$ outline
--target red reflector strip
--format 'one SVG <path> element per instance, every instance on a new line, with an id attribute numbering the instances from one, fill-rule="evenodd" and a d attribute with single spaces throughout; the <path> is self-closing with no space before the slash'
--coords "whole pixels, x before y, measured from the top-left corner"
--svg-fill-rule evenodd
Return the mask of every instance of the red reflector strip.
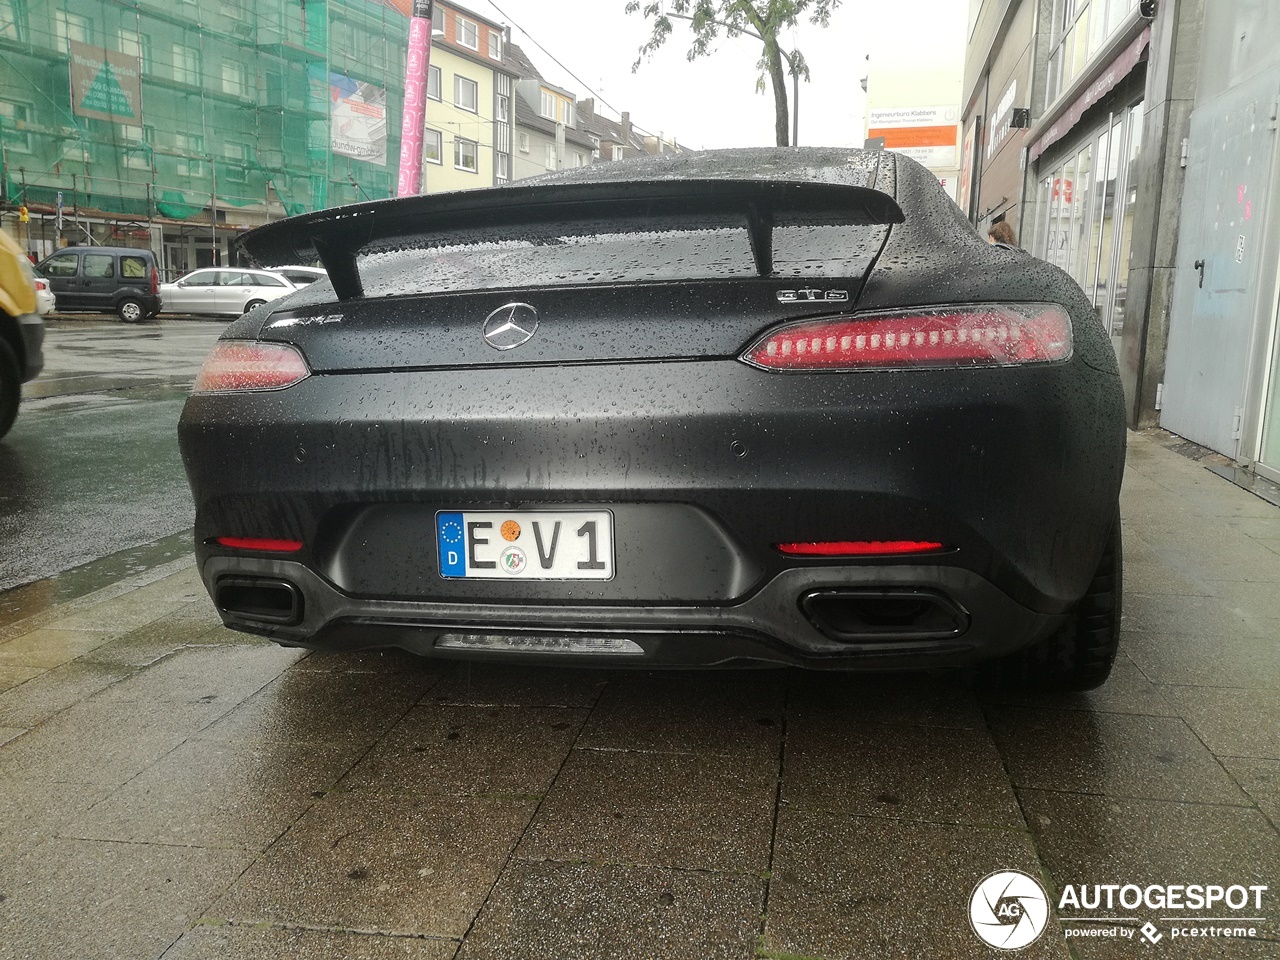
<path id="1" fill-rule="evenodd" d="M 939 542 L 913 541 L 835 541 L 833 542 L 807 542 L 781 543 L 776 545 L 777 549 L 784 554 L 795 556 L 880 556 L 925 553 L 941 550 L 943 545 Z"/>
<path id="2" fill-rule="evenodd" d="M 220 545 L 228 548 L 270 552 L 298 552 L 303 546 L 301 541 L 282 539 L 242 537 L 216 537 L 215 542 Z"/>
<path id="3" fill-rule="evenodd" d="M 789 323 L 771 330 L 744 353 L 742 360 L 768 370 L 826 370 L 947 366 L 1004 365 L 1065 360 L 1071 356 L 1073 344 L 1070 316 L 1055 304 L 991 304 L 903 312 L 867 317 L 845 317 Z"/>

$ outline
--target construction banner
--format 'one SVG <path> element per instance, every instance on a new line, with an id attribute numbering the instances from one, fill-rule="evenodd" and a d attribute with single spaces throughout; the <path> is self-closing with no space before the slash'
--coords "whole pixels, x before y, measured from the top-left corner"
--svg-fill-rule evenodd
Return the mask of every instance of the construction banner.
<path id="1" fill-rule="evenodd" d="M 75 115 L 133 125 L 141 125 L 141 94 L 139 64 L 137 58 L 114 50 L 106 50 L 76 41 L 70 41 L 70 76 L 72 109 Z"/>

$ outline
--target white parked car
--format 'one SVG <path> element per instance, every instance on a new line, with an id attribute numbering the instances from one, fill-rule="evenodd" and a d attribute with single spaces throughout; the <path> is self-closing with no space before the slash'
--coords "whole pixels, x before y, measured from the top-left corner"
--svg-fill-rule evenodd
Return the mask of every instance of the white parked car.
<path id="1" fill-rule="evenodd" d="M 269 268 L 269 272 L 279 274 L 296 286 L 304 286 L 319 280 L 328 279 L 327 271 L 321 268 L 306 266 L 283 266 Z"/>
<path id="2" fill-rule="evenodd" d="M 53 291 L 49 280 L 33 269 L 36 295 L 36 311 L 39 316 L 46 316 L 56 310 L 56 297 Z"/>
<path id="3" fill-rule="evenodd" d="M 276 273 L 254 269 L 214 267 L 195 270 L 175 282 L 161 285 L 162 313 L 214 314 L 238 316 L 263 303 L 279 298 L 298 288 Z"/>

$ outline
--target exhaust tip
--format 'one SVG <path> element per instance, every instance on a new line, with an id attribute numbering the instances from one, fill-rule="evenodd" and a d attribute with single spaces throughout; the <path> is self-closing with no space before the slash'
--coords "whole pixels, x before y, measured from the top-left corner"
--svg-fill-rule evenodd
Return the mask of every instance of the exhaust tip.
<path id="1" fill-rule="evenodd" d="M 277 625 L 291 626 L 302 622 L 303 600 L 300 590 L 293 584 L 284 580 L 253 577 L 229 577 L 220 579 L 215 584 L 214 601 L 218 611 L 240 619 Z"/>
<path id="2" fill-rule="evenodd" d="M 872 642 L 952 639 L 964 633 L 970 624 L 968 614 L 951 599 L 935 591 L 912 588 L 874 588 L 862 589 L 833 588 L 809 591 L 799 598 L 800 607 L 812 623 L 829 639 L 845 642 Z"/>

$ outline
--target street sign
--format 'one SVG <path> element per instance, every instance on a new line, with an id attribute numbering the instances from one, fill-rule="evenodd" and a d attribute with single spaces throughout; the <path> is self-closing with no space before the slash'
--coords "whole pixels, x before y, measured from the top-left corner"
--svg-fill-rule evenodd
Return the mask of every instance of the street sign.
<path id="1" fill-rule="evenodd" d="M 63 193 L 59 190 L 56 195 L 56 217 L 55 224 L 58 231 L 63 230 Z"/>

